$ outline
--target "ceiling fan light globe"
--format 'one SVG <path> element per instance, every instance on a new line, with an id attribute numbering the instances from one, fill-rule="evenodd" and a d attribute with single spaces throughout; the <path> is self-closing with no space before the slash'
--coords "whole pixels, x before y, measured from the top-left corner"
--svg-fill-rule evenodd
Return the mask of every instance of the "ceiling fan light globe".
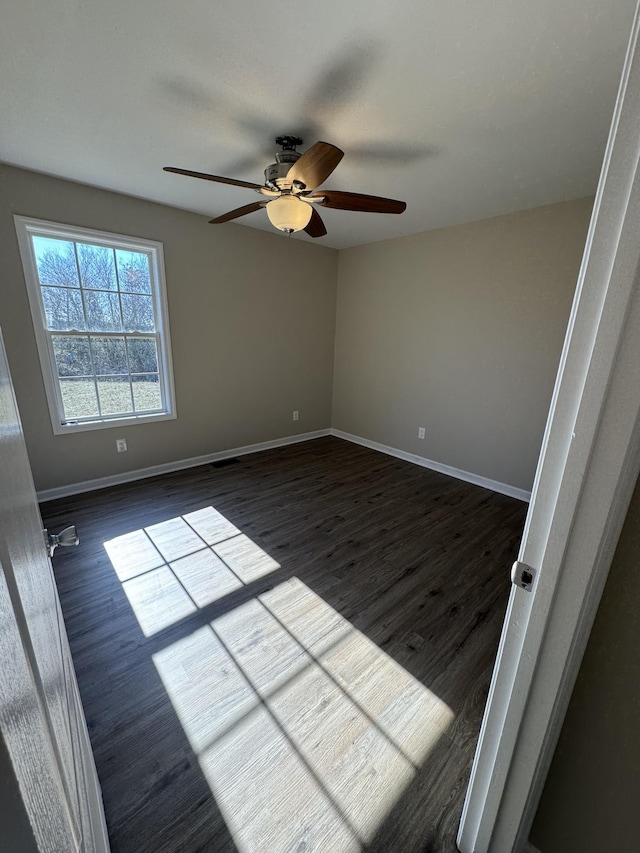
<path id="1" fill-rule="evenodd" d="M 312 215 L 312 207 L 308 204 L 293 196 L 283 196 L 270 202 L 266 205 L 266 209 L 269 219 L 274 227 L 286 233 L 303 230 L 308 224 Z"/>

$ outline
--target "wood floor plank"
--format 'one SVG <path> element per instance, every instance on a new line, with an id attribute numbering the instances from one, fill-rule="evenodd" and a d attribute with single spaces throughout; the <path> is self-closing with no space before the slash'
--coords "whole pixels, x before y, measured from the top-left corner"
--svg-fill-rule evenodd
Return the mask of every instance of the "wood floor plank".
<path id="1" fill-rule="evenodd" d="M 196 853 L 316 853 L 354 851 L 455 853 L 455 837 L 509 591 L 508 568 L 516 554 L 527 507 L 520 502 L 331 437 L 243 457 L 227 467 L 204 466 L 43 504 L 42 510 L 47 529 L 78 525 L 81 547 L 57 551 L 54 567 L 97 766 L 114 853 Z"/>

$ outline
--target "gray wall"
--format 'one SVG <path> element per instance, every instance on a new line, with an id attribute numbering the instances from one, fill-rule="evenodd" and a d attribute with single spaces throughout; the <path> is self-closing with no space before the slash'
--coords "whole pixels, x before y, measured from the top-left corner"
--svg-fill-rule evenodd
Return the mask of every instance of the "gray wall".
<path id="1" fill-rule="evenodd" d="M 0 291 L 0 317 L 37 488 L 45 489 L 332 426 L 527 491 L 531 486 L 590 214 L 590 198 L 341 251 L 235 225 L 209 226 L 200 215 L 0 165 L 0 245 L 3 279 Z M 12 217 L 13 213 L 159 240 L 164 242 L 178 420 L 54 436 L 51 428 Z M 130 451 L 116 454 L 115 438 L 126 437 Z M 418 426 L 426 426 L 426 440 L 417 439 Z M 292 422 L 291 410 L 300 410 L 300 422 Z"/>
<path id="2" fill-rule="evenodd" d="M 2 260 L 2 285 L 0 289 L 0 318 L 37 489 L 44 489 L 330 426 L 336 291 L 337 254 L 335 250 L 233 224 L 210 226 L 204 217 L 176 209 L 0 165 L 0 256 Z M 47 406 L 13 220 L 13 213 L 162 241 L 164 245 L 178 420 L 54 436 Z M 126 454 L 116 454 L 115 438 L 126 437 L 129 449 Z M 292 410 L 300 410 L 300 422 L 292 422 Z"/>
<path id="3" fill-rule="evenodd" d="M 585 199 L 340 251 L 333 409 L 333 427 L 525 490 L 531 488 L 587 230 L 593 200 Z M 418 426 L 426 427 L 426 440 L 417 439 Z"/>
<path id="4" fill-rule="evenodd" d="M 640 811 L 638 805 L 640 794 L 640 482 L 634 493 L 567 713 L 531 834 L 531 840 L 542 853 L 605 853 L 631 853 L 640 849 Z"/>

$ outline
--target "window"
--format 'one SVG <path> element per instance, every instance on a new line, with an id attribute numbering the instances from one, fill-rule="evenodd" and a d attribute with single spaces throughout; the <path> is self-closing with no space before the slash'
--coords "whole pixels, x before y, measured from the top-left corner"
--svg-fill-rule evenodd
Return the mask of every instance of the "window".
<path id="1" fill-rule="evenodd" d="M 168 322 L 161 243 L 15 216 L 16 226 L 53 428 L 57 434 L 129 423 L 175 418 Z"/>

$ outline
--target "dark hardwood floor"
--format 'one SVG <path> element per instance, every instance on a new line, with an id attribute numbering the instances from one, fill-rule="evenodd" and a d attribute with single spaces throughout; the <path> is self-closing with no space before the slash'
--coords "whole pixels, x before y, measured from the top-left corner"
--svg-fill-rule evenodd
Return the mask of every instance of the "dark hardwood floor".
<path id="1" fill-rule="evenodd" d="M 248 456 L 219 467 L 208 465 L 41 505 L 44 522 L 51 531 L 75 522 L 80 532 L 80 547 L 56 551 L 54 568 L 99 775 L 113 853 L 223 851 L 289 853 L 356 851 L 455 851 L 455 837 L 509 591 L 508 569 L 516 554 L 527 507 L 520 502 L 330 437 Z"/>

